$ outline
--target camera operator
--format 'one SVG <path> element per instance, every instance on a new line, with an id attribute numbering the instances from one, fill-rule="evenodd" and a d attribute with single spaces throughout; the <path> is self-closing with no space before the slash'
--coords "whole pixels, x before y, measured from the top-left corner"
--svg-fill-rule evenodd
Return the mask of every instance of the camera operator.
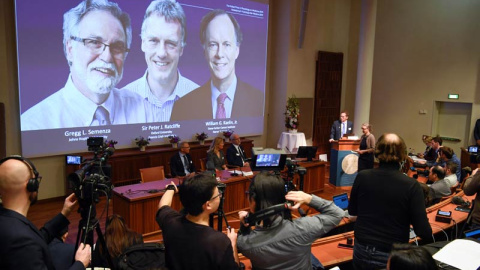
<path id="1" fill-rule="evenodd" d="M 329 201 L 325 200 L 314 195 L 307 194 L 301 191 L 293 191 L 286 193 L 284 180 L 280 176 L 270 173 L 262 172 L 253 179 L 249 188 L 250 211 L 254 214 L 269 207 L 284 203 L 288 200 L 293 202 L 295 206 L 289 206 L 290 209 L 297 209 L 303 204 L 307 204 L 322 213 L 314 216 L 298 218 L 292 221 L 289 209 L 284 212 L 264 218 L 255 224 L 246 224 L 246 218 L 249 213 L 245 211 L 240 211 L 239 216 L 243 225 L 237 240 L 237 250 L 250 259 L 254 269 L 312 269 L 311 244 L 317 239 L 338 225 L 344 215 L 344 211 Z M 251 225 L 255 225 L 255 230 L 249 230 Z"/>
<path id="2" fill-rule="evenodd" d="M 55 269 L 49 249 L 48 245 L 58 233 L 61 229 L 69 224 L 67 217 L 70 213 L 77 202 L 73 193 L 66 198 L 61 213 L 48 222 L 39 230 L 26 218 L 30 205 L 36 202 L 41 179 L 33 164 L 28 160 L 19 156 L 12 156 L 4 159 L 0 160 L 0 194 L 2 198 L 3 206 L 0 210 L 0 238 L 2 242 L 0 246 L 0 269 Z M 89 264 L 91 256 L 91 249 L 89 245 L 81 244 L 75 255 L 75 261 L 69 269 L 84 269 Z"/>

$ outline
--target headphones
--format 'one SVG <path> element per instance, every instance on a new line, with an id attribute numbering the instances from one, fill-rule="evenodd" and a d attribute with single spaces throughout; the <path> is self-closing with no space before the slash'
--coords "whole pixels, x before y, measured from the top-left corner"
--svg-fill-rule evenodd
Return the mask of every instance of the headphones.
<path id="1" fill-rule="evenodd" d="M 40 182 L 39 181 L 39 174 L 35 167 L 31 161 L 21 156 L 17 155 L 11 155 L 13 156 L 6 157 L 0 160 L 0 165 L 4 163 L 5 161 L 13 159 L 16 160 L 22 161 L 23 163 L 27 165 L 31 172 L 34 176 L 34 178 L 29 179 L 27 185 L 27 190 L 30 192 L 34 192 L 38 191 Z"/>

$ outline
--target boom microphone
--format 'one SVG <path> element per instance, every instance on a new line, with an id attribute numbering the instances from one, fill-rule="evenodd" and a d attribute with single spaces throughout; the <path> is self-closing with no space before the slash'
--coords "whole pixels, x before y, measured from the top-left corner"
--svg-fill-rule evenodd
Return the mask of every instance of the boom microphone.
<path id="1" fill-rule="evenodd" d="M 278 204 L 259 211 L 254 213 L 249 213 L 245 218 L 245 222 L 251 225 L 255 224 L 259 221 L 271 216 L 282 212 L 289 209 L 287 208 L 292 204 L 288 203 L 284 203 L 282 204 Z"/>

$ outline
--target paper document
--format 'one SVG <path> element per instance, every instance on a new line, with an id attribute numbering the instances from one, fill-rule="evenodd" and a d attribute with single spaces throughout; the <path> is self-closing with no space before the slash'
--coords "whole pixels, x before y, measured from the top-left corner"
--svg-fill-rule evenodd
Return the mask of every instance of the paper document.
<path id="1" fill-rule="evenodd" d="M 432 256 L 436 260 L 447 264 L 463 270 L 476 270 L 480 265 L 480 244 L 474 241 L 462 239 L 456 239 L 445 246 Z"/>

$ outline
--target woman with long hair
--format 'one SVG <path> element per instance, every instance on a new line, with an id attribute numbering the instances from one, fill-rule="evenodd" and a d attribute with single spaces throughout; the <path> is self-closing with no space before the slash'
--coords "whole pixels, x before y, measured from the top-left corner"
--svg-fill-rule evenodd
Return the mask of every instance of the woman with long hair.
<path id="1" fill-rule="evenodd" d="M 113 269 L 118 269 L 118 264 L 119 256 L 123 253 L 126 248 L 136 244 L 143 243 L 143 239 L 142 235 L 128 228 L 128 227 L 124 219 L 120 215 L 114 214 L 107 218 L 104 239 L 107 247 L 108 253 L 112 259 L 113 266 L 109 266 L 107 256 L 101 243 L 98 239 L 92 256 L 92 263 L 96 267 L 109 267 Z"/>
<path id="2" fill-rule="evenodd" d="M 358 164 L 358 170 L 359 172 L 366 169 L 373 169 L 374 165 L 375 138 L 374 135 L 371 133 L 372 129 L 371 125 L 369 123 L 365 123 L 361 125 L 363 135 L 361 137 L 360 148 L 356 151 L 359 155 Z"/>
<path id="3" fill-rule="evenodd" d="M 209 162 L 214 165 L 215 169 L 219 170 L 223 170 L 226 169 L 225 159 L 224 156 L 223 149 L 224 143 L 223 138 L 219 137 L 216 137 L 211 144 L 210 148 L 207 152 L 207 165 Z"/>

